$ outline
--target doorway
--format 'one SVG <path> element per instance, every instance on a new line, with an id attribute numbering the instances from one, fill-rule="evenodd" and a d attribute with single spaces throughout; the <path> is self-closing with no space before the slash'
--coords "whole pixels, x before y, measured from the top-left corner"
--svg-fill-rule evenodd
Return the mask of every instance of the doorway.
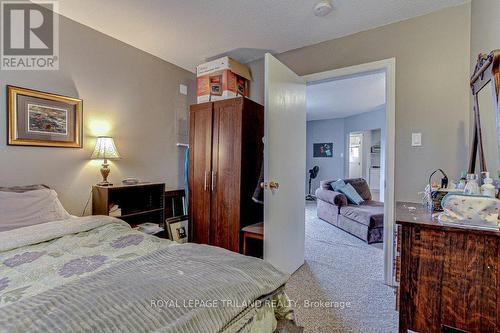
<path id="1" fill-rule="evenodd" d="M 305 168 L 305 145 L 299 144 L 297 139 L 305 138 L 305 87 L 306 83 L 328 80 L 363 73 L 383 71 L 387 78 L 385 91 L 386 95 L 385 143 L 387 149 L 379 162 L 385 166 L 384 173 L 380 175 L 380 195 L 385 203 L 383 223 L 384 280 L 387 285 L 395 285 L 392 266 L 394 255 L 393 241 L 394 237 L 394 165 L 395 143 L 395 58 L 313 74 L 300 77 L 269 54 L 266 54 L 265 79 L 266 136 L 264 180 L 266 184 L 275 183 L 283 178 L 279 192 L 268 193 L 264 209 L 264 258 L 280 267 L 286 267 L 291 273 L 303 263 L 305 217 L 297 211 L 304 208 L 305 181 L 300 187 L 293 186 L 288 189 L 290 179 L 285 180 L 284 175 L 290 174 L 296 166 Z M 284 124 L 292 123 L 299 126 L 294 131 L 294 150 L 280 151 L 284 147 L 289 146 L 290 128 L 283 128 L 283 137 L 277 137 L 273 126 L 278 126 L 278 119 Z M 295 165 L 292 169 L 277 160 L 289 161 L 287 154 L 295 156 Z M 290 211 L 292 207 L 294 215 L 283 215 L 284 211 Z M 284 123 L 282 116 L 288 112 L 289 116 Z M 297 239 L 293 242 L 288 240 Z"/>
<path id="2" fill-rule="evenodd" d="M 384 282 L 390 286 L 395 286 L 396 282 L 393 272 L 393 265 L 395 253 L 394 245 L 395 221 L 394 223 L 395 207 L 394 183 L 395 177 L 395 172 L 394 168 L 395 160 L 395 116 L 396 58 L 392 58 L 383 60 L 317 73 L 302 76 L 307 82 L 319 82 L 372 72 L 384 72 L 386 76 L 385 94 L 386 99 L 385 114 L 385 132 L 382 138 L 384 140 L 386 149 L 380 156 L 380 163 L 384 168 L 383 173 L 380 173 L 380 200 L 384 202 L 383 240 L 384 264 Z"/>
<path id="3" fill-rule="evenodd" d="M 385 150 L 385 146 L 382 137 L 382 129 L 378 128 L 360 132 L 352 132 L 348 133 L 348 139 L 349 144 L 347 150 L 347 168 L 346 177 L 351 178 L 362 178 L 366 180 L 374 201 L 384 202 L 384 196 L 380 194 L 381 190 L 384 186 L 383 182 L 384 166 L 381 162 L 382 154 Z"/>
<path id="4" fill-rule="evenodd" d="M 363 133 L 358 133 L 354 132 L 349 134 L 348 162 L 348 178 L 363 178 L 363 151 L 364 153 L 363 144 L 364 144 L 363 137 Z"/>

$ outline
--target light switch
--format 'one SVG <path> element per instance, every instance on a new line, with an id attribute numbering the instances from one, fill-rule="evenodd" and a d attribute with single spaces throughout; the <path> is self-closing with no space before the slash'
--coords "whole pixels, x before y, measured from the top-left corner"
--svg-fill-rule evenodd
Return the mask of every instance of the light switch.
<path id="1" fill-rule="evenodd" d="M 412 145 L 413 147 L 422 146 L 422 134 L 420 133 L 412 133 Z"/>
<path id="2" fill-rule="evenodd" d="M 180 93 L 183 95 L 187 95 L 187 86 L 183 84 L 180 84 L 179 89 Z"/>

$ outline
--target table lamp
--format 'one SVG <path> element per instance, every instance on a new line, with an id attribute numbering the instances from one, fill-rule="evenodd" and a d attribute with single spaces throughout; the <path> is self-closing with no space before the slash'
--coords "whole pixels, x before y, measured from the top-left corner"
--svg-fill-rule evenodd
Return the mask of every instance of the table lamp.
<path id="1" fill-rule="evenodd" d="M 112 137 L 103 136 L 99 136 L 97 139 L 94 151 L 90 159 L 102 159 L 103 161 L 102 167 L 100 170 L 103 179 L 104 180 L 96 185 L 103 186 L 112 186 L 113 184 L 108 182 L 107 178 L 108 178 L 110 171 L 109 165 L 107 159 L 116 159 L 120 158 L 119 154 L 117 150 Z"/>

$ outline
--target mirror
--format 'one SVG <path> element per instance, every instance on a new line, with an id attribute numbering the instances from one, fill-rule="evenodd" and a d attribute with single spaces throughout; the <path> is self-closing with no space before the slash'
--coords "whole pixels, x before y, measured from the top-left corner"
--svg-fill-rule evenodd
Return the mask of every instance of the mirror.
<path id="1" fill-rule="evenodd" d="M 496 178 L 500 169 L 500 153 L 497 136 L 497 125 L 498 123 L 497 114 L 494 103 L 494 93 L 492 81 L 490 80 L 477 94 L 481 120 L 481 126 L 483 149 L 486 165 L 486 170 L 490 172 L 491 177 Z"/>
<path id="2" fill-rule="evenodd" d="M 499 101 L 500 89 L 500 50 L 496 50 L 488 54 L 483 54 L 479 55 L 475 70 L 470 82 L 473 97 L 474 129 L 468 172 L 475 173 L 489 171 L 492 178 L 497 178 L 500 170 L 500 105 Z M 476 165 L 479 165 L 479 170 L 476 170 Z"/>

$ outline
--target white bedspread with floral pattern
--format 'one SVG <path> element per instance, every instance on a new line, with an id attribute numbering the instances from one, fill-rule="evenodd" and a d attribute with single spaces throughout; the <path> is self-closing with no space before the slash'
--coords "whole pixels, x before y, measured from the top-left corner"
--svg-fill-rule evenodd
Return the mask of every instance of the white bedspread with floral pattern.
<path id="1" fill-rule="evenodd" d="M 276 326 L 276 318 L 292 319 L 285 294 L 276 292 L 287 280 L 289 276 L 263 261 L 210 246 L 193 244 L 179 244 L 133 230 L 127 223 L 115 218 L 100 216 L 92 216 L 51 222 L 0 233 L 0 332 L 71 332 L 107 332 L 111 331 L 130 332 L 150 332 L 154 331 L 177 332 L 256 332 L 273 330 Z M 213 301 L 230 300 L 237 302 L 216 307 L 194 306 L 181 306 L 191 300 Z M 256 300 L 270 295 L 280 303 L 258 307 Z M 154 307 L 151 302 L 155 299 L 173 301 L 176 306 Z M 242 303 L 245 307 L 237 307 L 233 305 Z"/>
<path id="2" fill-rule="evenodd" d="M 91 216 L 47 223 L 0 233 L 0 307 L 26 297 L 38 294 L 44 291 L 96 272 L 123 261 L 135 258 L 169 246 L 176 246 L 175 242 L 150 236 L 134 230 L 124 221 L 106 216 Z"/>

